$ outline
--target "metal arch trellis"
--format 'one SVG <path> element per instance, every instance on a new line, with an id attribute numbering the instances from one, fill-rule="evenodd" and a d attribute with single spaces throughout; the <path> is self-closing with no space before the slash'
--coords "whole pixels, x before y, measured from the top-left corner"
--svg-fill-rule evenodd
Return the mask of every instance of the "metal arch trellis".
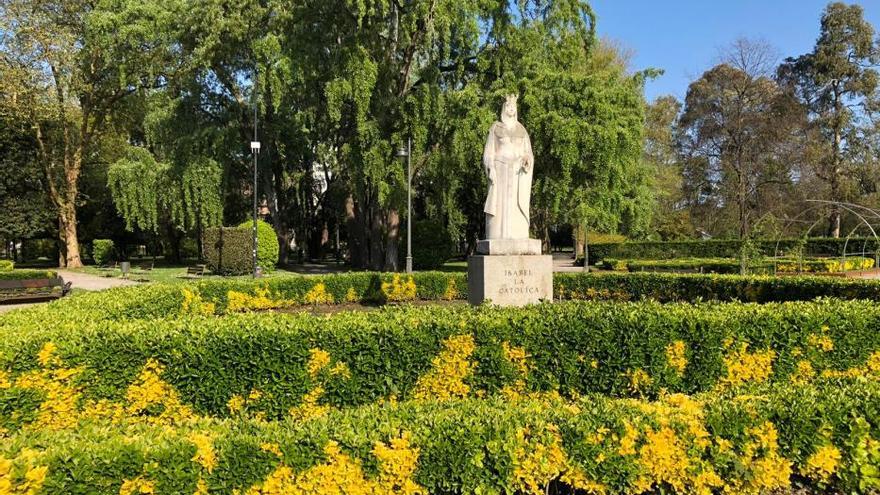
<path id="1" fill-rule="evenodd" d="M 846 236 L 843 248 L 840 254 L 841 260 L 841 266 L 845 266 L 850 241 L 852 237 L 860 228 L 865 227 L 869 230 L 875 242 L 875 248 L 872 253 L 875 261 L 875 267 L 880 266 L 880 237 L 869 219 L 875 219 L 880 223 L 880 211 L 869 207 L 848 202 L 813 199 L 809 199 L 804 201 L 810 205 L 788 221 L 785 226 L 784 230 L 796 223 L 800 222 L 807 223 L 807 220 L 802 220 L 802 218 L 818 209 L 832 206 L 842 209 L 858 218 L 859 222 Z M 807 238 L 815 227 L 826 219 L 821 216 L 810 224 L 809 228 L 804 232 L 803 237 Z M 780 255 L 779 245 L 782 239 L 778 237 L 774 250 L 774 271 L 775 273 Z M 868 254 L 868 237 L 863 242 L 861 252 L 851 254 L 864 256 Z M 802 260 L 798 260 L 798 272 L 803 272 Z"/>

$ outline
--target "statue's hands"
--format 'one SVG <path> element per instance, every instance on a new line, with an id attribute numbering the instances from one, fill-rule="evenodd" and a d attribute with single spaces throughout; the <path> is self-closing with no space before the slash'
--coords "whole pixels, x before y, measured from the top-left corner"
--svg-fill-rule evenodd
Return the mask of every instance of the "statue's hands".
<path id="1" fill-rule="evenodd" d="M 522 161 L 521 171 L 528 173 L 529 172 L 531 168 L 531 164 L 530 160 L 524 158 Z"/>
<path id="2" fill-rule="evenodd" d="M 494 184 L 496 177 L 495 167 L 487 167 L 486 171 L 489 184 Z"/>

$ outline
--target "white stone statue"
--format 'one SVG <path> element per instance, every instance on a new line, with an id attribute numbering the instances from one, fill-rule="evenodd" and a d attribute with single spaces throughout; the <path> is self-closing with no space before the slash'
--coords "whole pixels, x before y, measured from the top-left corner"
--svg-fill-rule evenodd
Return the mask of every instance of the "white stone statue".
<path id="1" fill-rule="evenodd" d="M 511 95 L 506 98 L 501 114 L 501 121 L 492 124 L 484 150 L 483 163 L 489 182 L 488 193 L 484 208 L 486 215 L 486 239 L 528 239 L 530 220 L 529 212 L 534 160 L 530 139 L 526 130 L 517 120 L 517 95 Z"/>

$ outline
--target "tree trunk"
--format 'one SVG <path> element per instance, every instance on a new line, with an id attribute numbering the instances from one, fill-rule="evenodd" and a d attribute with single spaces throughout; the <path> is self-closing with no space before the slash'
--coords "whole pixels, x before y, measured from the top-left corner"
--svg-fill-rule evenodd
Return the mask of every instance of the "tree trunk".
<path id="1" fill-rule="evenodd" d="M 385 258 L 384 271 L 397 272 L 399 269 L 399 248 L 400 226 L 400 216 L 397 209 L 390 209 L 386 217 L 387 227 L 387 233 L 385 249 Z"/>
<path id="2" fill-rule="evenodd" d="M 380 271 L 384 268 L 383 232 L 383 227 L 384 219 L 381 210 L 378 206 L 374 206 L 370 212 L 370 227 L 368 233 L 369 237 L 368 241 L 369 245 L 369 261 L 370 269 L 374 271 Z"/>
<path id="3" fill-rule="evenodd" d="M 363 268 L 366 266 L 364 240 L 364 226 L 353 198 L 350 194 L 345 201 L 345 212 L 348 240 L 347 246 L 349 253 L 349 262 L 353 268 Z"/>
<path id="4" fill-rule="evenodd" d="M 80 256 L 77 234 L 77 221 L 75 204 L 72 202 L 62 206 L 59 211 L 60 238 L 64 249 L 60 257 L 63 257 L 63 263 L 60 267 L 73 268 L 78 268 L 83 266 Z"/>

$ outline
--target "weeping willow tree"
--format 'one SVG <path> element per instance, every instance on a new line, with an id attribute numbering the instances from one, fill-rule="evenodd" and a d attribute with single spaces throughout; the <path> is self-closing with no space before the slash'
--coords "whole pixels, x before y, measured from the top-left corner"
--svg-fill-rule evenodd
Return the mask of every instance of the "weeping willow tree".
<path id="1" fill-rule="evenodd" d="M 108 184 L 114 204 L 125 222 L 127 230 L 131 232 L 137 230 L 158 233 L 162 227 L 166 231 L 172 244 L 175 259 L 179 259 L 179 245 L 182 235 L 195 231 L 199 244 L 203 228 L 222 224 L 223 205 L 220 193 L 222 170 L 216 162 L 203 156 L 181 166 L 173 166 L 167 163 L 157 161 L 150 151 L 141 147 L 131 147 L 124 158 L 112 164 L 108 171 Z"/>

